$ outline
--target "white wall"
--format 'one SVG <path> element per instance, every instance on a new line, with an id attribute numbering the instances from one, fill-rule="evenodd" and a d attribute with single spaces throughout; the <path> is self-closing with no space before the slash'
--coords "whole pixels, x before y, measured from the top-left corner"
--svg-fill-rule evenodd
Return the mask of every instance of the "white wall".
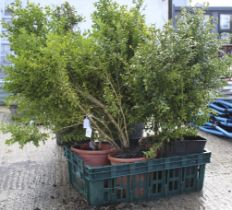
<path id="1" fill-rule="evenodd" d="M 190 3 L 190 1 L 188 0 L 173 0 L 173 4 L 176 6 L 188 6 Z"/>
<path id="2" fill-rule="evenodd" d="M 146 18 L 146 22 L 149 24 L 155 24 L 156 27 L 161 28 L 162 28 L 164 24 L 168 21 L 168 0 L 145 0 L 145 5 L 147 6 L 145 12 Z"/>

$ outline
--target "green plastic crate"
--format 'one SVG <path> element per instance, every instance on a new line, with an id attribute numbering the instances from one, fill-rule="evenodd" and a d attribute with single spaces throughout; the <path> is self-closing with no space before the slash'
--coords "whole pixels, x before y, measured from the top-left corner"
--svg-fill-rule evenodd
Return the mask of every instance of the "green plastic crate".
<path id="1" fill-rule="evenodd" d="M 98 167 L 92 167 L 84 164 L 83 160 L 80 157 L 73 153 L 67 148 L 65 148 L 65 155 L 68 160 L 69 178 L 71 183 L 77 191 L 81 193 L 90 205 L 97 206 L 121 202 L 140 201 L 151 200 L 157 198 L 201 190 L 203 186 L 205 168 L 205 164 L 210 162 L 211 153 L 207 151 L 199 154 L 195 154 L 150 160 L 135 163 Z"/>

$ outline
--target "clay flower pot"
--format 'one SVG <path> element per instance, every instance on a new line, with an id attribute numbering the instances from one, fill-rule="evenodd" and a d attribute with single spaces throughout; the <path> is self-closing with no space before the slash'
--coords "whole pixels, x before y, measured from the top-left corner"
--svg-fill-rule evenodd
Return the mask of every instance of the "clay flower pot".
<path id="1" fill-rule="evenodd" d="M 116 179 L 116 184 L 117 182 L 118 186 L 127 186 L 128 184 L 135 187 L 134 191 L 135 197 L 144 196 L 144 186 L 140 183 L 145 183 L 144 173 L 139 175 L 134 175 L 135 184 L 133 181 L 129 179 L 129 181 L 127 176 L 121 177 Z M 146 160 L 145 157 L 131 158 L 121 158 L 113 157 L 113 155 L 109 154 L 108 157 L 109 161 L 110 159 L 111 165 L 113 165 L 127 163 L 132 163 Z M 124 189 L 123 192 L 126 196 L 126 189 Z"/>
<path id="2" fill-rule="evenodd" d="M 131 158 L 123 158 L 113 157 L 113 155 L 109 154 L 108 157 L 109 161 L 110 159 L 111 165 L 119 164 L 128 163 L 132 163 L 146 160 L 145 157 Z"/>
<path id="3" fill-rule="evenodd" d="M 80 148 L 71 147 L 71 151 L 72 151 L 77 154 L 84 160 L 85 164 L 92 166 L 100 166 L 109 165 L 110 163 L 108 158 L 106 157 L 110 154 L 116 152 L 116 150 L 113 146 L 108 143 L 101 143 L 99 150 L 89 150 L 89 146 L 88 143 L 85 143 L 81 145 Z"/>

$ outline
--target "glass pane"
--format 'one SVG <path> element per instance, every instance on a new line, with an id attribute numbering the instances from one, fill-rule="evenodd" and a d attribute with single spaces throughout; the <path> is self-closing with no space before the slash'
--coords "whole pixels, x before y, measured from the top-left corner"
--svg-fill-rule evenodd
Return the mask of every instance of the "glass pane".
<path id="1" fill-rule="evenodd" d="M 223 30 L 230 30 L 230 25 L 231 15 L 227 14 L 221 14 L 220 17 L 220 29 Z"/>
<path id="2" fill-rule="evenodd" d="M 231 37 L 230 33 L 226 32 L 224 32 L 220 34 L 220 38 L 224 40 L 228 40 L 226 41 L 230 42 L 230 37 Z"/>

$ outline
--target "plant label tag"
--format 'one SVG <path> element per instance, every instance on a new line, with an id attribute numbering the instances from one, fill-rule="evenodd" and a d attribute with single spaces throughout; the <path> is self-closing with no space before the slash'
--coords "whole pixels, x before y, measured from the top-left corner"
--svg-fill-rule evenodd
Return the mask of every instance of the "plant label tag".
<path id="1" fill-rule="evenodd" d="M 89 126 L 89 128 L 86 128 L 86 132 L 85 136 L 89 138 L 91 138 L 92 134 L 92 130 Z"/>
<path id="2" fill-rule="evenodd" d="M 90 128 L 90 122 L 88 118 L 85 118 L 83 122 L 83 128 L 88 129 L 86 128 Z"/>

